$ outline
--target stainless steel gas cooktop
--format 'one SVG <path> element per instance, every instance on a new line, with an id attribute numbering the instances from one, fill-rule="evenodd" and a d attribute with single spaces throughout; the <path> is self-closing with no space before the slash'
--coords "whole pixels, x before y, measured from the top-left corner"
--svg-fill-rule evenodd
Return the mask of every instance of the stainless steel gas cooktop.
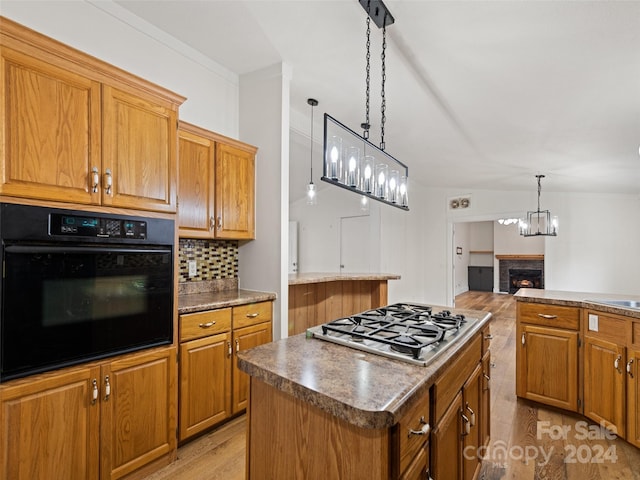
<path id="1" fill-rule="evenodd" d="M 477 318 L 471 318 L 445 310 L 435 310 L 430 305 L 403 303 L 397 303 L 332 321 L 308 330 L 313 337 L 368 352 L 424 366 L 431 362 L 451 344 L 464 337 Z"/>

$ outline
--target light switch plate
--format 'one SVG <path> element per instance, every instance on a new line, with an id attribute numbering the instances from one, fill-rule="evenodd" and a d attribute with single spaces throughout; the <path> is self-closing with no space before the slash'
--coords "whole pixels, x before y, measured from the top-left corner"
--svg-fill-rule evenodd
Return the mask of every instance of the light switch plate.
<path id="1" fill-rule="evenodd" d="M 597 332 L 598 330 L 598 315 L 593 314 L 589 314 L 589 330 Z"/>
<path id="2" fill-rule="evenodd" d="M 188 273 L 189 277 L 193 277 L 197 276 L 197 262 L 194 260 L 190 260 L 192 261 L 188 261 Z"/>

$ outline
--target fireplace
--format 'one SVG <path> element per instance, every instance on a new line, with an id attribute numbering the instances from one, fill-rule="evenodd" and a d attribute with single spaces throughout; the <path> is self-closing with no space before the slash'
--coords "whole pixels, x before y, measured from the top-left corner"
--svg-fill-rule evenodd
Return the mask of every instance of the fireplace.
<path id="1" fill-rule="evenodd" d="M 536 288 L 540 289 L 543 288 L 542 281 L 542 270 L 534 269 L 509 269 L 509 293 L 512 294 L 521 288 Z"/>
<path id="2" fill-rule="evenodd" d="M 533 288 L 545 289 L 544 268 L 544 255 L 540 254 L 499 254 L 495 256 L 499 263 L 499 291 L 505 293 L 514 293 L 519 288 L 525 288 L 524 285 L 514 288 L 511 284 L 510 271 L 517 270 L 530 271 L 535 270 L 540 276 L 539 280 L 526 277 L 520 280 L 526 280 L 534 283 Z M 526 281 L 525 285 L 529 285 Z"/>

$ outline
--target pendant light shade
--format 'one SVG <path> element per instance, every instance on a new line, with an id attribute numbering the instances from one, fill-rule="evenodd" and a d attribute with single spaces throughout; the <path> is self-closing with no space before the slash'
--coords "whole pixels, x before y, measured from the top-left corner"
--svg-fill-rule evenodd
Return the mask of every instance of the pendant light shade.
<path id="1" fill-rule="evenodd" d="M 526 215 L 526 219 L 519 219 L 519 234 L 525 237 L 540 236 L 557 236 L 558 226 L 558 216 L 552 216 L 549 210 L 540 210 L 541 179 L 545 177 L 545 175 L 536 175 L 538 186 L 537 194 L 538 196 L 537 211 L 528 211 Z"/>
<path id="2" fill-rule="evenodd" d="M 318 101 L 314 99 L 310 98 L 306 101 L 311 107 L 311 117 L 310 140 L 310 181 L 307 187 L 307 205 L 317 205 L 317 195 L 316 188 L 313 182 L 313 113 L 314 107 L 318 105 Z"/>

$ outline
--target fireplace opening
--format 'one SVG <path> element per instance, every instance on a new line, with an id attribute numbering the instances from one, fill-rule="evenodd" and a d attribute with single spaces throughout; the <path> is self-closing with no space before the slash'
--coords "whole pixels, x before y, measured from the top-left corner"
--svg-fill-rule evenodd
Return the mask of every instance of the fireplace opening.
<path id="1" fill-rule="evenodd" d="M 509 269 L 509 293 L 512 294 L 516 292 L 520 288 L 536 288 L 540 289 L 543 288 L 542 281 L 542 270 L 534 269 Z"/>

